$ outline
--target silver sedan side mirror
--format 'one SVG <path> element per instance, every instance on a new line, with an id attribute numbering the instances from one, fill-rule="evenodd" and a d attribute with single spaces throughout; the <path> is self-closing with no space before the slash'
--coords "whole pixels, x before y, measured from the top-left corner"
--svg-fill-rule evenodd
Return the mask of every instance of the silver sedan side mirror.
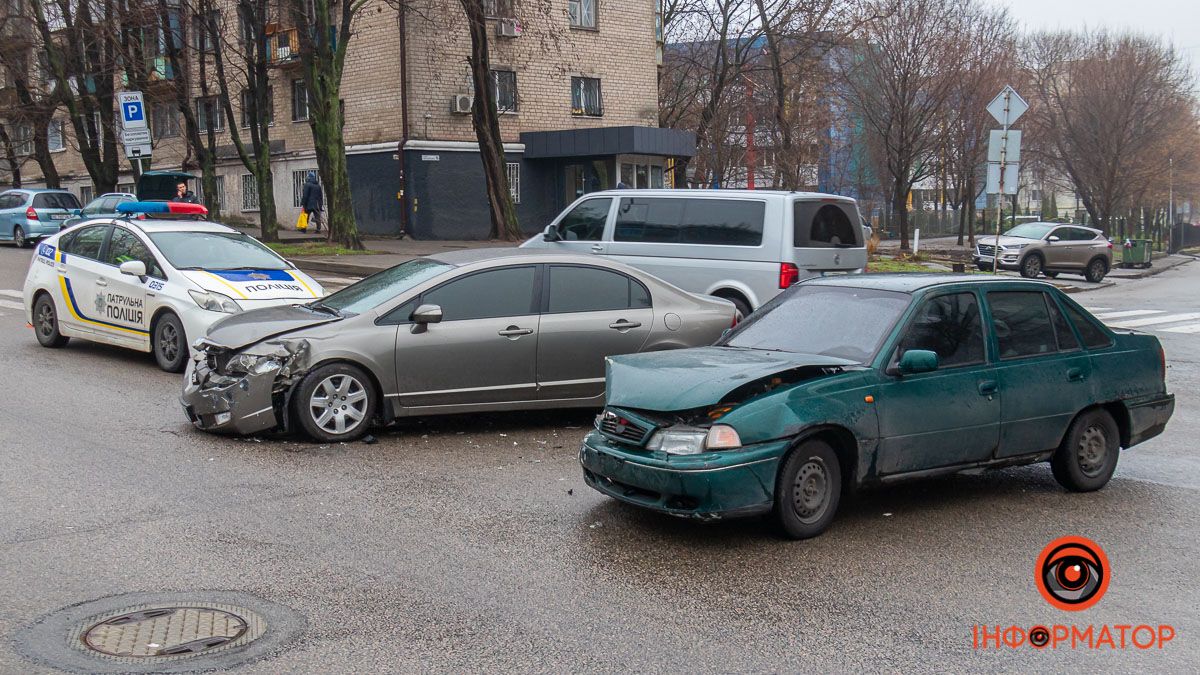
<path id="1" fill-rule="evenodd" d="M 440 306 L 432 304 L 421 304 L 412 314 L 410 319 L 413 323 L 420 324 L 428 324 L 441 322 L 443 317 L 443 313 Z"/>

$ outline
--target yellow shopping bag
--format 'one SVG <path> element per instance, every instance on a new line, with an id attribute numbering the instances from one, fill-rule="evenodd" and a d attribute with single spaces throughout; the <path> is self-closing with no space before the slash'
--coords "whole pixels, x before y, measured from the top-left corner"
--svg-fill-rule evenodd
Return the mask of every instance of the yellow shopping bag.
<path id="1" fill-rule="evenodd" d="M 296 227 L 297 231 L 303 232 L 307 230 L 308 222 L 308 216 L 306 211 L 302 210 L 299 215 L 297 220 Z"/>

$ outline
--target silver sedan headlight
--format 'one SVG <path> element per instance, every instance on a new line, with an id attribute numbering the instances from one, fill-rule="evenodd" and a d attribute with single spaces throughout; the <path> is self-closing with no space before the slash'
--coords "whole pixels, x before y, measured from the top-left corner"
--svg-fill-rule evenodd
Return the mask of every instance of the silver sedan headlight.
<path id="1" fill-rule="evenodd" d="M 694 455 L 713 450 L 735 449 L 741 447 L 740 438 L 736 430 L 727 425 L 715 425 L 708 429 L 679 426 L 666 428 L 656 432 L 647 444 L 647 449 L 674 455 Z"/>

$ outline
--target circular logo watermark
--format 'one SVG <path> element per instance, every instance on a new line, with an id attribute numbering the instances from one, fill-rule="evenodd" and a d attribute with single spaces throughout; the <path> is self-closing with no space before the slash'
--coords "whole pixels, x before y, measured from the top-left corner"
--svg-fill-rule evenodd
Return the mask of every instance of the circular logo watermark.
<path id="1" fill-rule="evenodd" d="M 1065 611 L 1077 611 L 1085 609 L 1097 603 L 1107 590 L 1110 579 L 1109 562 L 1104 552 L 1094 541 L 1081 537 L 1069 536 L 1056 539 L 1048 544 L 1039 555 L 1035 567 L 1036 582 L 1039 592 L 1052 605 Z"/>

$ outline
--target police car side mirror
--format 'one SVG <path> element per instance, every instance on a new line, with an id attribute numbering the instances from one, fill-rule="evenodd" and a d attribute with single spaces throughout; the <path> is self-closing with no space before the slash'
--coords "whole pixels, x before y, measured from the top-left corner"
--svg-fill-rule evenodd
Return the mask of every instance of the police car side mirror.
<path id="1" fill-rule="evenodd" d="M 139 277 L 145 277 L 147 273 L 145 262 L 138 260 L 122 262 L 119 269 L 122 274 Z"/>

